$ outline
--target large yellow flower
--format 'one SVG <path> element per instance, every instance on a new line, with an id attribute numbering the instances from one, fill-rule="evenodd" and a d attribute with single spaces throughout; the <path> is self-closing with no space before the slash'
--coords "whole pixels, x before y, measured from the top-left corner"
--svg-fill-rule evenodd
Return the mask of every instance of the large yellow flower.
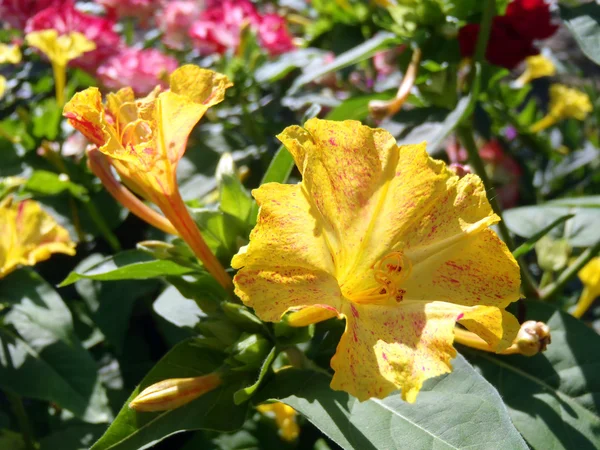
<path id="1" fill-rule="evenodd" d="M 67 230 L 57 224 L 53 218 L 41 209 L 40 205 L 36 201 L 28 200 L 13 204 L 10 198 L 0 203 L 0 279 L 14 270 L 20 265 L 27 265 L 32 266 L 39 262 L 47 259 L 54 253 L 75 254 L 75 243 L 71 241 Z"/>
<path id="2" fill-rule="evenodd" d="M 122 180 L 130 189 L 158 206 L 169 221 L 203 261 L 209 270 L 225 285 L 230 283 L 229 278 L 206 246 L 187 210 L 179 192 L 176 177 L 176 168 L 185 151 L 189 134 L 210 106 L 224 100 L 225 90 L 232 85 L 225 75 L 191 65 L 186 65 L 174 71 L 170 77 L 170 89 L 163 91 L 159 86 L 145 98 L 136 99 L 131 88 L 125 88 L 107 96 L 106 106 L 102 104 L 100 91 L 93 87 L 78 93 L 65 105 L 64 112 L 70 123 L 96 145 L 118 172 Z"/>
<path id="3" fill-rule="evenodd" d="M 454 325 L 458 322 L 481 337 L 498 351 L 510 346 L 519 328 L 518 321 L 503 309 L 519 297 L 520 278 L 518 266 L 505 244 L 488 227 L 500 219 L 491 210 L 481 181 L 475 174 L 460 178 L 427 155 L 424 144 L 399 146 L 387 131 L 364 126 L 355 121 L 336 122 L 312 119 L 304 127 L 290 126 L 278 137 L 292 154 L 304 179 L 297 185 L 266 184 L 252 192 L 260 206 L 258 223 L 251 235 L 249 245 L 233 258 L 232 265 L 240 269 L 234 280 L 236 294 L 265 321 L 277 321 L 289 310 L 322 311 L 321 318 L 338 315 L 346 319 L 346 328 L 331 363 L 335 373 L 331 385 L 333 389 L 344 390 L 362 400 L 372 397 L 382 398 L 400 387 L 404 399 L 413 402 L 425 379 L 451 371 L 450 361 L 456 353 L 452 345 Z"/>

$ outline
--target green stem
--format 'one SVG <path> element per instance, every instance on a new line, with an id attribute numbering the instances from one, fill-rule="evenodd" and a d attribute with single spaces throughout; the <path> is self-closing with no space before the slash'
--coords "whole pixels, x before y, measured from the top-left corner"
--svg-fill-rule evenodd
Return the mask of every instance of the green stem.
<path id="1" fill-rule="evenodd" d="M 21 431 L 25 445 L 26 450 L 37 450 L 33 438 L 32 428 L 28 417 L 20 396 L 17 394 L 7 390 L 5 394 L 10 404 L 11 409 L 17 420 L 18 425 Z"/>
<path id="2" fill-rule="evenodd" d="M 484 0 L 485 4 L 483 8 L 482 17 L 474 55 L 474 61 L 479 62 L 483 61 L 489 40 L 492 23 L 496 12 L 496 0 Z"/>
<path id="3" fill-rule="evenodd" d="M 600 240 L 594 246 L 590 247 L 581 254 L 572 265 L 562 272 L 555 282 L 542 289 L 539 296 L 544 300 L 550 299 L 560 292 L 569 281 L 574 276 L 593 258 L 600 253 Z"/>
<path id="4" fill-rule="evenodd" d="M 463 126 L 457 129 L 457 134 L 460 140 L 467 151 L 469 157 L 469 161 L 476 173 L 481 179 L 487 192 L 490 193 L 494 189 L 487 175 L 483 161 L 480 155 L 472 133 L 469 129 Z M 489 200 L 493 210 L 500 218 L 498 225 L 499 233 L 511 252 L 516 247 L 512 236 L 502 217 L 502 211 L 496 196 L 491 194 Z M 526 267 L 526 261 L 522 258 L 518 258 L 519 263 L 524 294 L 529 297 L 538 298 L 539 294 L 535 282 Z"/>

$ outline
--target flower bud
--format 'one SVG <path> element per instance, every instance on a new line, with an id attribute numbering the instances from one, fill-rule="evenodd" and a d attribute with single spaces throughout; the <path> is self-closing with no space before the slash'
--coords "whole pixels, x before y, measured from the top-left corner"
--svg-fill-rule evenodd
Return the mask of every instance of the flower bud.
<path id="1" fill-rule="evenodd" d="M 218 373 L 212 373 L 204 376 L 189 378 L 176 378 L 164 380 L 149 386 L 130 402 L 129 407 L 139 412 L 147 412 L 164 411 L 178 408 L 194 400 L 202 395 L 215 389 L 222 383 L 222 379 Z"/>
<path id="2" fill-rule="evenodd" d="M 303 327 L 311 324 L 320 322 L 337 316 L 338 314 L 335 309 L 324 305 L 316 305 L 312 306 L 309 306 L 297 311 L 293 312 L 286 316 L 287 324 L 292 327 Z"/>
<path id="3" fill-rule="evenodd" d="M 551 338 L 550 329 L 544 322 L 527 321 L 522 324 L 520 329 L 514 342 L 517 346 L 521 354 L 527 356 L 533 356 L 538 353 L 546 350 L 547 345 L 551 343 Z"/>

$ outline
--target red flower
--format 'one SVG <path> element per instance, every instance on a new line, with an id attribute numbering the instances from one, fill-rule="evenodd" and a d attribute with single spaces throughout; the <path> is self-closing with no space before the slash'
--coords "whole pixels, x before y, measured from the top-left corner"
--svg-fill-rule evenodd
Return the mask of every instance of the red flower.
<path id="1" fill-rule="evenodd" d="M 84 34 L 87 38 L 96 44 L 96 50 L 86 53 L 72 62 L 74 66 L 80 67 L 94 74 L 99 65 L 106 59 L 117 52 L 122 46 L 121 37 L 112 29 L 116 23 L 112 20 L 84 13 L 75 8 L 72 0 L 63 0 L 61 5 L 57 5 L 46 8 L 28 20 L 25 28 L 26 32 L 37 31 L 47 29 L 56 29 L 59 34 L 66 34 L 73 31 L 77 31 Z"/>
<path id="2" fill-rule="evenodd" d="M 494 18 L 485 57 L 490 63 L 512 69 L 529 56 L 540 53 L 533 44 L 533 40 L 539 40 L 548 38 L 554 34 L 558 27 L 552 24 L 549 6 L 544 0 L 514 0 L 508 7 L 505 15 Z M 479 28 L 479 24 L 468 24 L 459 31 L 459 42 L 462 56 L 470 56 L 474 54 Z"/>
<path id="3" fill-rule="evenodd" d="M 11 27 L 19 29 L 24 29 L 27 20 L 39 12 L 49 7 L 54 6 L 60 7 L 66 0 L 0 0 L 0 22 L 7 22 Z"/>

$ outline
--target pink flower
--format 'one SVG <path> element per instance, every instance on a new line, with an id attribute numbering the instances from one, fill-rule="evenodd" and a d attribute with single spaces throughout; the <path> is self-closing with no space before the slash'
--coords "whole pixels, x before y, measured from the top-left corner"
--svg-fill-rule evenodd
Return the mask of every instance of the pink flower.
<path id="1" fill-rule="evenodd" d="M 199 16 L 203 5 L 201 1 L 188 0 L 180 1 L 175 0 L 167 3 L 161 13 L 156 16 L 159 28 L 163 33 L 163 42 L 167 47 L 180 50 L 184 49 L 185 43 L 189 38 L 188 33 L 192 24 Z"/>
<path id="2" fill-rule="evenodd" d="M 289 33 L 284 18 L 276 14 L 267 14 L 262 17 L 258 30 L 258 35 L 261 46 L 267 50 L 272 55 L 278 55 L 293 50 L 294 46 L 291 35 Z"/>
<path id="3" fill-rule="evenodd" d="M 107 11 L 109 15 L 117 17 L 135 17 L 144 20 L 150 17 L 160 6 L 161 0 L 96 0 L 96 2 L 104 7 Z"/>
<path id="4" fill-rule="evenodd" d="M 75 66 L 80 67 L 93 74 L 101 63 L 120 49 L 122 45 L 121 37 L 113 29 L 115 22 L 112 20 L 84 13 L 75 8 L 72 0 L 64 0 L 61 5 L 57 5 L 46 8 L 28 20 L 25 28 L 26 32 L 36 31 L 48 29 L 56 29 L 59 34 L 66 34 L 73 31 L 81 32 L 90 40 L 96 44 L 96 50 L 87 53 L 71 62 Z"/>
<path id="5" fill-rule="evenodd" d="M 152 48 L 143 50 L 134 48 L 127 48 L 112 57 L 99 67 L 97 74 L 103 85 L 110 90 L 117 90 L 121 88 L 130 86 L 138 96 L 147 94 L 158 85 L 168 87 L 168 75 L 178 67 L 178 62 L 175 58 L 165 55 L 158 50 Z"/>
<path id="6" fill-rule="evenodd" d="M 23 30 L 28 19 L 44 9 L 53 6 L 59 6 L 64 3 L 64 0 L 0 0 L 0 22 L 7 22 L 11 27 Z"/>
<path id="7" fill-rule="evenodd" d="M 276 55 L 292 49 L 293 44 L 283 18 L 275 14 L 268 14 L 261 16 L 249 0 L 223 0 L 223 2 L 211 4 L 205 11 L 201 13 L 199 19 L 191 27 L 189 33 L 198 49 L 203 53 L 224 53 L 229 49 L 235 50 L 239 47 L 242 30 L 246 26 L 257 34 L 260 43 L 271 55 Z"/>

